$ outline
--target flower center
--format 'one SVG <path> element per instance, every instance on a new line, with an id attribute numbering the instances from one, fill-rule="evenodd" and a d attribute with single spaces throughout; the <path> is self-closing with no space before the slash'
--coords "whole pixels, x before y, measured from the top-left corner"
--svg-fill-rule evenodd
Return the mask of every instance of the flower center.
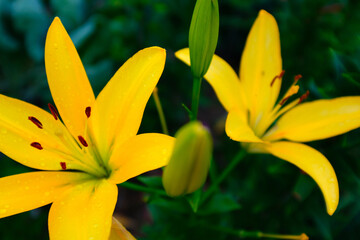
<path id="1" fill-rule="evenodd" d="M 111 175 L 111 170 L 107 163 L 100 155 L 90 133 L 87 130 L 87 121 L 86 124 L 84 136 L 81 135 L 77 136 L 77 139 L 73 136 L 60 119 L 58 112 L 54 106 L 49 103 L 48 106 L 55 121 L 60 120 L 60 127 L 55 129 L 48 129 L 42 124 L 40 120 L 33 116 L 29 116 L 28 119 L 37 127 L 45 131 L 50 135 L 55 135 L 59 141 L 59 145 L 63 147 L 52 147 L 46 143 L 41 143 L 37 141 L 31 142 L 30 146 L 43 151 L 49 151 L 55 153 L 59 156 L 59 164 L 62 170 L 81 171 L 86 172 L 98 178 L 107 178 Z M 85 113 L 88 120 L 91 115 L 91 107 L 85 107 Z"/>
<path id="2" fill-rule="evenodd" d="M 294 77 L 293 84 L 289 88 L 284 95 L 273 108 L 271 112 L 269 112 L 266 116 L 262 118 L 256 128 L 257 137 L 263 138 L 264 134 L 266 136 L 267 131 L 272 124 L 282 115 L 291 109 L 305 100 L 309 95 L 309 91 L 302 95 L 300 97 L 285 105 L 286 102 L 293 96 L 298 93 L 299 89 L 298 82 L 303 76 L 299 74 Z M 285 73 L 283 69 L 280 74 L 274 77 L 269 86 L 272 87 L 276 80 L 281 80 Z"/>

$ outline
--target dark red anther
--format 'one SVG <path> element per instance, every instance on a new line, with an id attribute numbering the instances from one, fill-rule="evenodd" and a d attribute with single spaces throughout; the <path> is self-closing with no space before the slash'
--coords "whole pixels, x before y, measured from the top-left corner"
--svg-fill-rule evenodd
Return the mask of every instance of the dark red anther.
<path id="1" fill-rule="evenodd" d="M 55 119 L 56 121 L 58 119 L 59 115 L 55 107 L 50 103 L 48 103 L 48 107 L 49 107 L 51 113 Z"/>
<path id="2" fill-rule="evenodd" d="M 278 77 L 278 78 L 282 78 L 284 76 L 285 72 L 285 70 L 282 70 Z"/>
<path id="3" fill-rule="evenodd" d="M 285 70 L 282 70 L 281 73 L 273 78 L 270 85 L 272 87 L 276 79 L 281 79 L 284 75 L 285 74 Z"/>
<path id="4" fill-rule="evenodd" d="M 88 119 L 90 117 L 91 113 L 91 107 L 86 107 L 85 112 L 85 113 Z"/>
<path id="5" fill-rule="evenodd" d="M 298 103 L 300 103 L 304 101 L 309 95 L 310 91 L 309 93 L 309 90 L 307 90 L 306 93 L 301 96 Z"/>
<path id="6" fill-rule="evenodd" d="M 84 147 L 88 147 L 88 145 L 86 141 L 82 136 L 78 136 L 78 138 L 80 142 Z"/>
<path id="7" fill-rule="evenodd" d="M 36 142 L 32 142 L 30 145 L 35 148 L 38 148 L 36 149 L 42 150 L 43 148 L 40 143 Z"/>
<path id="8" fill-rule="evenodd" d="M 272 87 L 275 81 L 278 77 L 279 76 L 275 76 L 272 80 L 270 86 Z"/>
<path id="9" fill-rule="evenodd" d="M 67 167 L 65 162 L 60 162 L 60 165 L 63 170 L 66 170 L 67 168 Z"/>
<path id="10" fill-rule="evenodd" d="M 36 118 L 32 116 L 30 116 L 27 118 L 39 128 L 42 129 L 43 127 L 42 123 Z"/>
<path id="11" fill-rule="evenodd" d="M 280 105 L 282 106 L 290 97 L 291 96 L 287 97 L 281 100 Z"/>
<path id="12" fill-rule="evenodd" d="M 303 75 L 299 74 L 294 77 L 294 81 L 296 82 L 301 78 L 303 77 L 301 76 Z"/>

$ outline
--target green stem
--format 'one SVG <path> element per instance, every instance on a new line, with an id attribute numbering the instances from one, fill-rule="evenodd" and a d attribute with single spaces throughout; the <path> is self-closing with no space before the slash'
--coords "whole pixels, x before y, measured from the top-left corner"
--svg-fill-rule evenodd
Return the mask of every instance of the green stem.
<path id="1" fill-rule="evenodd" d="M 190 205 L 194 213 L 196 213 L 198 209 L 201 198 L 202 190 L 200 187 L 199 189 L 194 192 L 194 193 L 190 195 L 186 198 Z"/>
<path id="2" fill-rule="evenodd" d="M 133 183 L 127 182 L 123 182 L 125 183 L 121 183 L 120 186 L 123 187 L 134 190 L 143 192 L 150 193 L 158 194 L 162 196 L 167 196 L 166 192 L 163 190 L 151 188 L 143 186 Z"/>
<path id="3" fill-rule="evenodd" d="M 239 237 L 240 238 L 255 238 L 259 239 L 260 238 L 277 239 L 296 240 L 307 240 L 309 239 L 307 235 L 303 233 L 299 235 L 293 235 L 273 234 L 265 233 L 258 231 L 251 231 L 239 230 L 218 226 L 213 226 L 202 224 L 201 226 L 212 230 L 222 232 Z"/>
<path id="4" fill-rule="evenodd" d="M 246 155 L 246 151 L 243 149 L 241 149 L 238 153 L 231 161 L 220 175 L 216 180 L 216 181 L 212 183 L 212 184 L 207 190 L 204 194 L 204 196 L 202 199 L 201 203 L 205 202 L 210 195 L 215 191 L 217 190 L 218 186 L 229 174 L 237 165 Z"/>
<path id="5" fill-rule="evenodd" d="M 211 163 L 209 171 L 209 174 L 211 182 L 212 182 L 216 181 L 218 173 L 217 172 L 216 166 L 215 163 L 213 156 L 211 159 Z"/>
<path id="6" fill-rule="evenodd" d="M 192 98 L 191 111 L 192 113 L 190 117 L 191 119 L 191 121 L 193 121 L 197 119 L 198 109 L 199 105 L 200 93 L 202 78 L 199 78 L 194 76 L 193 79 L 193 89 Z"/>
<path id="7" fill-rule="evenodd" d="M 272 234 L 259 232 L 260 236 L 260 238 L 280 239 L 293 240 L 307 240 L 309 239 L 306 234 L 303 233 L 299 235 L 290 235 L 276 234 Z"/>
<path id="8" fill-rule="evenodd" d="M 163 133 L 167 135 L 169 135 L 168 129 L 167 126 L 165 117 L 161 103 L 161 102 L 158 95 L 158 90 L 156 86 L 155 88 L 152 95 L 153 95 L 154 100 L 159 116 L 162 128 Z"/>

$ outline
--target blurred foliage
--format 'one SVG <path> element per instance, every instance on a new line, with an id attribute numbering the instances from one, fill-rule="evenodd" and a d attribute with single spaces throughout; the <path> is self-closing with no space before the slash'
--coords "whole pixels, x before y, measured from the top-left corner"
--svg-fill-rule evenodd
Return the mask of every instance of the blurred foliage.
<path id="1" fill-rule="evenodd" d="M 191 97 L 191 79 L 190 68 L 174 58 L 174 51 L 187 46 L 189 27 L 195 0 L 183 0 L 0 0 L 0 93 L 27 101 L 43 107 L 52 100 L 47 85 L 43 57 L 46 32 L 54 16 L 59 16 L 76 45 L 96 94 L 100 91 L 121 64 L 138 50 L 153 45 L 167 48 L 167 62 L 158 86 L 169 128 L 172 134 L 189 119 L 181 104 L 189 105 Z M 144 209 L 144 203 L 132 211 L 123 210 L 127 200 L 139 195 L 119 194 L 118 213 L 141 225 L 125 224 L 137 236 L 143 239 L 237 239 L 218 228 L 242 229 L 276 233 L 297 234 L 304 232 L 312 239 L 358 239 L 360 219 L 360 158 L 359 129 L 345 135 L 310 143 L 327 157 L 334 167 L 338 177 L 340 188 L 340 205 L 332 217 L 327 215 L 321 193 L 315 184 L 307 175 L 303 175 L 296 167 L 267 155 L 248 155 L 221 186 L 221 191 L 199 209 L 197 214 L 192 213 L 190 206 L 184 198 L 171 200 L 157 195 L 143 195 L 148 207 Z M 355 0 L 328 1 L 324 0 L 220 0 L 219 4 L 220 12 L 220 34 L 216 53 L 225 59 L 237 70 L 247 34 L 260 9 L 265 9 L 274 15 L 279 25 L 282 45 L 283 67 L 286 71 L 284 79 L 284 90 L 292 83 L 292 77 L 299 73 L 304 76 L 300 83 L 302 93 L 310 89 L 310 100 L 360 94 L 360 2 Z M 214 139 L 215 154 L 210 176 L 215 177 L 239 150 L 239 145 L 228 139 L 224 132 L 224 119 L 225 113 L 209 85 L 204 82 L 200 102 L 199 119 L 211 129 Z M 0 239 L 47 239 L 47 207 L 0 219 Z M 162 132 L 154 103 L 151 98 L 146 108 L 140 132 Z M 28 169 L 1 155 L 0 177 L 28 171 Z M 160 184 L 153 179 L 146 184 Z"/>

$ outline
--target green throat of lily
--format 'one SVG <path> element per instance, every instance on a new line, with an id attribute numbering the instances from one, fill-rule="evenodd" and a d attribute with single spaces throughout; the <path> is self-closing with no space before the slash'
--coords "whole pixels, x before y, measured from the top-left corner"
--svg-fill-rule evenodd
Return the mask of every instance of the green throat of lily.
<path id="1" fill-rule="evenodd" d="M 55 129 L 55 136 L 59 139 L 59 144 L 63 144 L 66 149 L 62 148 L 54 148 L 46 143 L 35 141 L 30 143 L 30 146 L 42 151 L 55 152 L 53 153 L 61 155 L 67 160 L 60 161 L 59 164 L 63 170 L 67 170 L 68 166 L 72 166 L 74 165 L 77 167 L 72 167 L 72 170 L 82 171 L 90 174 L 97 178 L 109 178 L 111 174 L 111 169 L 107 163 L 109 159 L 103 159 L 100 154 L 89 131 L 85 128 L 86 132 L 82 135 L 79 135 L 76 140 L 65 126 Z M 35 116 L 29 116 L 28 119 L 37 127 L 46 132 L 51 132 L 50 130 L 45 128 L 40 120 Z M 55 121 L 59 121 L 62 125 L 58 112 L 54 106 L 49 103 L 48 106 L 51 113 Z M 91 116 L 91 107 L 89 106 L 84 109 L 84 113 L 88 120 Z"/>

